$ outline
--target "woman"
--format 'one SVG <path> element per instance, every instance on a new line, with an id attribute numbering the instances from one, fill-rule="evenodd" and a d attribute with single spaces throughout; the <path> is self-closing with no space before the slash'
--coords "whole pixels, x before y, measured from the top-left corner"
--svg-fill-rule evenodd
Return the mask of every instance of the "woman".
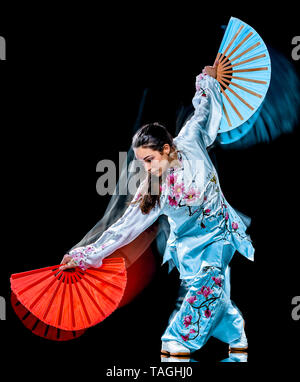
<path id="1" fill-rule="evenodd" d="M 193 116 L 187 121 L 177 136 L 173 139 L 164 126 L 157 123 L 142 126 L 133 137 L 132 144 L 136 158 L 143 162 L 148 176 L 140 185 L 133 200 L 121 218 L 105 231 L 97 241 L 90 245 L 73 249 L 63 258 L 61 270 L 78 266 L 84 269 L 91 267 L 101 267 L 103 259 L 119 248 L 129 243 L 156 221 L 161 214 L 167 215 L 170 226 L 170 232 L 163 258 L 163 263 L 169 261 L 170 268 L 177 266 L 184 289 L 182 295 L 182 303 L 170 318 L 168 326 L 162 336 L 162 354 L 173 355 L 189 355 L 203 346 L 211 335 L 229 344 L 231 351 L 245 351 L 247 347 L 243 318 L 238 309 L 234 307 L 230 299 L 229 269 L 228 264 L 236 250 L 249 259 L 253 261 L 254 250 L 250 237 L 246 233 L 247 226 L 239 215 L 227 202 L 221 190 L 217 173 L 207 153 L 207 147 L 213 143 L 217 135 L 222 115 L 222 104 L 219 84 L 216 78 L 217 64 L 212 67 L 207 65 L 196 79 L 196 92 L 192 101 L 195 109 Z"/>

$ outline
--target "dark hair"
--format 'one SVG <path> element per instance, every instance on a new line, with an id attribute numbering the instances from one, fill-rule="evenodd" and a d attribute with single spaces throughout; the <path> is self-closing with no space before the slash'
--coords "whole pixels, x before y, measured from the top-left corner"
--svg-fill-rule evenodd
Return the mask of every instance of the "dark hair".
<path id="1" fill-rule="evenodd" d="M 163 146 L 166 144 L 170 144 L 171 150 L 175 148 L 172 135 L 168 131 L 165 126 L 157 122 L 153 122 L 142 126 L 135 134 L 132 139 L 132 147 L 135 148 L 141 147 L 148 148 L 158 151 L 162 154 L 163 152 Z M 156 203 L 160 204 L 160 189 L 162 178 L 161 174 L 158 179 L 159 183 L 159 194 L 155 195 L 151 195 L 151 183 L 156 177 L 148 173 L 147 176 L 148 181 L 147 189 L 147 193 L 144 193 L 143 196 L 131 203 L 132 204 L 139 202 L 142 213 L 147 214 L 149 213 L 151 209 L 155 207 Z"/>

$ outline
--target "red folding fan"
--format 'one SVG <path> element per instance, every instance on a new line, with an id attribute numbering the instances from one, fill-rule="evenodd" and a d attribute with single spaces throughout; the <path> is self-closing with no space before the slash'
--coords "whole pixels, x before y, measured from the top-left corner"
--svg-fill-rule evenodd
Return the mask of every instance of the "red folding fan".
<path id="1" fill-rule="evenodd" d="M 158 226 L 154 224 L 144 231 L 133 241 L 127 245 L 120 248 L 104 259 L 100 268 L 93 268 L 83 271 L 78 268 L 67 269 L 63 271 L 59 271 L 59 265 L 11 275 L 11 285 L 12 293 L 11 300 L 14 310 L 25 326 L 35 334 L 47 339 L 60 341 L 73 339 L 82 335 L 87 328 L 100 322 L 117 308 L 129 303 L 149 284 L 155 274 L 156 266 L 155 257 L 151 248 L 151 244 L 157 233 Z"/>
<path id="2" fill-rule="evenodd" d="M 46 324 L 67 331 L 76 331 L 88 328 L 102 321 L 114 311 L 118 306 L 122 298 L 126 286 L 127 278 L 124 258 L 104 258 L 101 268 L 90 268 L 83 272 L 79 267 L 63 270 L 59 269 L 60 265 L 57 265 L 11 275 L 11 288 L 15 295 L 18 301 L 36 317 Z"/>
<path id="3" fill-rule="evenodd" d="M 61 341 L 65 341 L 77 338 L 81 336 L 87 330 L 71 331 L 62 330 L 46 324 L 42 321 L 36 317 L 24 306 L 17 299 L 16 295 L 11 291 L 11 303 L 14 310 L 16 314 L 22 322 L 26 328 L 27 328 L 35 334 L 39 336 L 50 340 Z"/>

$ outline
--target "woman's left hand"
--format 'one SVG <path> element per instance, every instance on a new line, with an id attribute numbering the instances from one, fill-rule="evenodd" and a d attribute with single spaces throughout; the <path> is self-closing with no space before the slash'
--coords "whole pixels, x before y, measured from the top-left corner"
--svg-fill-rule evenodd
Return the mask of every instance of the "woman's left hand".
<path id="1" fill-rule="evenodd" d="M 214 65 L 215 66 L 205 66 L 203 70 L 202 69 L 202 73 L 204 73 L 211 76 L 212 77 L 216 79 L 217 77 L 217 71 L 219 62 L 217 60 Z"/>

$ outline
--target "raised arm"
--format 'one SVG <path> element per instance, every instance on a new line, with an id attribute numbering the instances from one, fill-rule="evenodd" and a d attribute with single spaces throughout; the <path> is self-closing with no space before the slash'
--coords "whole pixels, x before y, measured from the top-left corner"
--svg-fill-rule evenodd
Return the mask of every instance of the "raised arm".
<path id="1" fill-rule="evenodd" d="M 62 269 L 77 266 L 84 270 L 90 267 L 101 267 L 103 259 L 111 254 L 116 250 L 131 242 L 157 220 L 161 213 L 161 208 L 157 205 L 147 214 L 142 213 L 138 203 L 129 205 L 122 216 L 106 230 L 103 233 L 97 241 L 89 245 L 82 247 L 78 247 L 72 250 L 64 257 L 66 265 L 62 265 Z M 138 189 L 133 199 L 136 200 L 139 196 L 143 182 Z M 70 266 L 67 265 L 69 262 Z"/>
<path id="2" fill-rule="evenodd" d="M 215 67 L 205 67 L 204 72 L 196 77 L 196 91 L 192 101 L 195 110 L 193 115 L 184 125 L 177 136 L 192 143 L 198 142 L 204 144 L 206 147 L 211 145 L 214 141 L 216 139 L 222 116 L 222 102 L 219 82 L 213 77 Z M 210 75 L 205 73 L 210 73 Z"/>

